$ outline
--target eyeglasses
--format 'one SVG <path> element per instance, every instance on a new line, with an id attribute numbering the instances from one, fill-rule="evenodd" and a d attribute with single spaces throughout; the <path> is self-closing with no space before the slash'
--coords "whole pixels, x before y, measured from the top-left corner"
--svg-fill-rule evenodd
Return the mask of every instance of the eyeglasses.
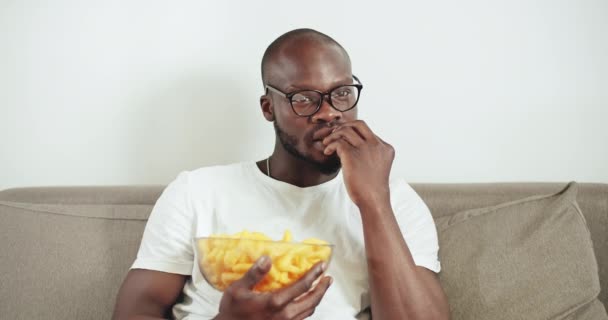
<path id="1" fill-rule="evenodd" d="M 363 86 L 357 77 L 353 75 L 353 78 L 359 83 L 350 85 L 342 85 L 334 88 L 325 93 L 317 90 L 309 90 L 311 89 L 292 91 L 294 92 L 285 93 L 278 89 L 270 85 L 265 85 L 266 93 L 270 90 L 283 96 L 288 99 L 294 112 L 297 116 L 307 117 L 311 116 L 320 110 L 322 103 L 327 95 L 330 106 L 339 111 L 344 112 L 352 109 L 357 105 Z"/>

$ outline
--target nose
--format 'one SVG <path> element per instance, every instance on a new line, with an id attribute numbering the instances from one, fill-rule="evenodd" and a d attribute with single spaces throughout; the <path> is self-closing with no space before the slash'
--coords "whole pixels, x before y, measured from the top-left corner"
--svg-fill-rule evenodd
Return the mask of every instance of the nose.
<path id="1" fill-rule="evenodd" d="M 323 97 L 320 108 L 312 117 L 312 123 L 330 123 L 341 120 L 342 116 L 342 112 L 332 107 L 328 101 L 329 97 Z"/>

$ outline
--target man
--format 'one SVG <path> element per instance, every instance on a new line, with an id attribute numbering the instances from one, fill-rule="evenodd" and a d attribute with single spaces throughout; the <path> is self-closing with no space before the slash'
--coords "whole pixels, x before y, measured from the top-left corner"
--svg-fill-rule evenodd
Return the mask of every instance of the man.
<path id="1" fill-rule="evenodd" d="M 114 319 L 157 319 L 168 316 L 187 319 L 353 319 L 370 307 L 373 319 L 449 319 L 449 307 L 436 275 L 439 270 L 437 235 L 431 215 L 424 203 L 404 180 L 389 178 L 394 155 L 393 148 L 373 133 L 363 121 L 357 120 L 357 104 L 362 86 L 352 74 L 350 58 L 342 46 L 326 35 L 310 29 L 298 29 L 282 35 L 267 48 L 262 61 L 262 75 L 265 93 L 260 99 L 261 110 L 266 120 L 273 122 L 276 133 L 275 149 L 271 156 L 259 162 L 204 168 L 180 174 L 165 190 L 153 209 L 145 231 L 137 258 L 126 278 L 118 296 Z M 278 239 L 285 229 L 290 229 L 297 238 L 317 237 L 335 245 L 331 266 L 318 264 L 293 285 L 272 293 L 256 293 L 251 290 L 271 268 L 271 262 L 267 257 L 260 258 L 247 274 L 222 293 L 211 288 L 203 279 L 196 263 L 192 239 L 216 233 L 235 233 L 244 229 L 259 231 Z"/>

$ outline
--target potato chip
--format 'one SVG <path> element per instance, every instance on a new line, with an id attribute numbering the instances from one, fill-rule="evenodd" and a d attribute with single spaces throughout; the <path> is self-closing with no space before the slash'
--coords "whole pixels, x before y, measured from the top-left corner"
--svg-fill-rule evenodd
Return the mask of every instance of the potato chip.
<path id="1" fill-rule="evenodd" d="M 197 239 L 197 247 L 199 255 L 199 268 L 209 283 L 216 288 L 223 291 L 233 282 L 241 278 L 253 265 L 257 259 L 263 255 L 268 255 L 272 261 L 271 269 L 263 280 L 255 286 L 254 290 L 260 292 L 272 291 L 281 288 L 294 282 L 306 273 L 315 264 L 320 261 L 329 262 L 333 248 L 325 241 L 314 238 L 309 238 L 299 243 L 293 242 L 293 236 L 289 229 L 285 231 L 280 241 L 274 241 L 266 235 L 260 232 L 251 232 L 244 230 L 233 235 L 221 234 L 213 235 L 209 237 Z"/>

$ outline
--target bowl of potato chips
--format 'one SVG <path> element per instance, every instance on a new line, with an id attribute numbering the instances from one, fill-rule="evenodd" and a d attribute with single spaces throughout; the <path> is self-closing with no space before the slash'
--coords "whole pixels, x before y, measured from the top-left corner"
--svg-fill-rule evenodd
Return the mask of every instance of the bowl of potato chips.
<path id="1" fill-rule="evenodd" d="M 327 242 L 316 238 L 309 238 L 299 242 L 294 242 L 291 232 L 286 230 L 281 240 L 274 240 L 262 233 L 244 231 L 232 235 L 220 234 L 203 237 L 195 238 L 195 242 L 198 253 L 198 262 L 200 271 L 208 283 L 217 290 L 223 291 L 233 282 L 243 277 L 258 259 L 264 255 L 268 256 L 272 263 L 271 269 L 261 282 L 256 285 L 253 290 L 257 292 L 269 292 L 285 287 L 298 280 L 318 262 L 323 261 L 329 265 L 334 247 Z"/>

